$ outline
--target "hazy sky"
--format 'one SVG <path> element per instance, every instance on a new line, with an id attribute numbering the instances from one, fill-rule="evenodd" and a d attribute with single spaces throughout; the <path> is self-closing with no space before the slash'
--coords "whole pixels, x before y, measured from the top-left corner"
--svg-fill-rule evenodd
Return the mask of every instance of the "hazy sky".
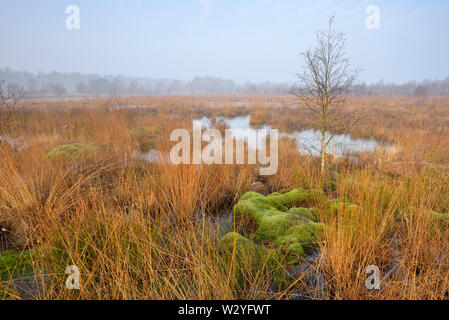
<path id="1" fill-rule="evenodd" d="M 111 0 L 0 0 L 0 33 L 2 41 L 0 53 L 0 67 L 31 71 L 51 71 L 114 74 L 155 78 L 167 77 L 189 80 L 196 76 L 217 76 L 242 81 L 294 81 L 292 73 L 301 69 L 300 52 L 314 44 L 314 32 L 326 26 L 329 16 L 336 13 L 336 28 L 348 35 L 348 52 L 354 65 L 364 69 L 361 78 L 369 83 L 380 80 L 402 82 L 412 79 L 442 79 L 449 76 L 449 0 L 394 0 L 370 1 L 334 0 Z M 65 8 L 72 3 L 80 8 L 80 30 L 67 30 Z M 366 9 L 371 4 L 380 8 L 380 30 L 366 29 Z"/>

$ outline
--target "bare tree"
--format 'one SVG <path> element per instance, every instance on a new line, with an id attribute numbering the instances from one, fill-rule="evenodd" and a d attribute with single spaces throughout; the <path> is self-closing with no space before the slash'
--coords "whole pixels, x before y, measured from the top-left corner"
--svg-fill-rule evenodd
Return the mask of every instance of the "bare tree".
<path id="1" fill-rule="evenodd" d="M 321 173 L 323 174 L 325 170 L 325 166 L 326 148 L 333 138 L 336 132 L 354 125 L 358 118 L 354 116 L 350 116 L 346 113 L 342 112 L 342 107 L 345 104 L 348 91 L 356 82 L 360 71 L 351 69 L 350 59 L 346 57 L 345 49 L 346 43 L 346 35 L 342 33 L 338 33 L 333 29 L 334 17 L 329 18 L 328 29 L 317 32 L 316 36 L 317 40 L 317 46 L 313 49 L 309 49 L 301 54 L 304 60 L 304 70 L 302 74 L 296 74 L 299 83 L 295 90 L 294 94 L 298 97 L 302 105 L 311 113 L 311 117 L 315 126 L 319 126 L 321 134 Z M 327 132 L 333 132 L 327 135 Z"/>
<path id="2" fill-rule="evenodd" d="M 127 105 L 126 98 L 123 98 L 120 92 L 117 88 L 114 88 L 112 93 L 109 95 L 109 99 L 108 103 L 109 107 L 109 111 L 120 111 L 127 107 Z"/>
<path id="3" fill-rule="evenodd" d="M 6 85 L 4 81 L 0 81 L 0 133 L 3 133 L 8 126 L 10 122 L 12 115 L 16 108 L 18 103 L 24 96 L 24 89 L 16 84 L 7 84 Z"/>

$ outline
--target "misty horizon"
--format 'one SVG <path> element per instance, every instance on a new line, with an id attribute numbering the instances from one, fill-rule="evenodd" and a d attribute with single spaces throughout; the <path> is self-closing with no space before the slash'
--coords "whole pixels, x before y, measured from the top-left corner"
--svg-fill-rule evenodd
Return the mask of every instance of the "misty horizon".
<path id="1" fill-rule="evenodd" d="M 233 3 L 216 0 L 169 1 L 157 4 L 150 1 L 97 1 L 93 3 L 85 0 L 61 1 L 17 1 L 0 3 L 0 25 L 6 45 L 0 53 L 1 66 L 36 73 L 40 70 L 49 74 L 54 70 L 63 73 L 79 72 L 84 74 L 117 75 L 138 78 L 191 80 L 197 77 L 217 77 L 243 83 L 247 81 L 258 83 L 268 81 L 278 83 L 295 83 L 294 73 L 302 70 L 300 53 L 314 45 L 316 31 L 325 28 L 329 17 L 335 13 L 337 30 L 348 35 L 347 52 L 354 66 L 363 70 L 360 80 L 369 84 L 380 82 L 403 84 L 411 80 L 417 81 L 443 79 L 449 75 L 449 66 L 444 62 L 449 48 L 445 33 L 449 25 L 444 13 L 449 7 L 447 2 L 436 0 L 424 2 L 416 1 L 376 1 L 328 1 L 318 4 L 312 1 L 268 0 Z M 67 29 L 66 20 L 71 15 L 65 11 L 69 5 L 76 5 L 79 10 L 80 29 Z M 370 15 L 367 10 L 372 4 L 379 8 L 379 27 L 372 29 L 367 28 L 366 21 Z"/>
<path id="2" fill-rule="evenodd" d="M 190 82 L 197 78 L 207 78 L 220 79 L 228 81 L 232 81 L 239 85 L 247 83 L 255 84 L 268 83 L 285 84 L 290 86 L 295 85 L 297 81 L 293 76 L 291 81 L 275 81 L 268 79 L 260 81 L 253 81 L 248 79 L 239 81 L 231 78 L 225 78 L 211 74 L 199 74 L 195 75 L 191 78 L 185 79 L 175 78 L 167 76 L 157 77 L 153 77 L 149 75 L 138 76 L 134 76 L 127 74 L 101 73 L 91 72 L 67 71 L 55 70 L 38 70 L 34 72 L 24 69 L 15 69 L 8 66 L 0 66 L 0 70 L 9 71 L 33 75 L 32 76 L 57 74 L 66 75 L 80 75 L 88 77 L 105 78 L 107 79 L 120 78 L 137 80 L 141 79 L 146 80 L 168 80 L 184 82 Z M 423 83 L 437 81 L 445 81 L 449 80 L 449 73 L 448 75 L 440 78 L 410 79 L 401 82 L 397 82 L 386 79 L 381 79 L 372 82 L 360 81 L 360 84 L 369 85 L 385 84 L 388 85 L 403 85 L 411 83 Z M 8 82 L 8 80 L 4 77 L 0 77 L 0 80 Z"/>
<path id="3" fill-rule="evenodd" d="M 182 81 L 178 79 L 164 78 L 132 77 L 121 75 L 103 75 L 92 73 L 86 74 L 78 72 L 65 73 L 56 71 L 45 73 L 41 71 L 37 73 L 14 70 L 8 67 L 0 68 L 0 81 L 10 85 L 16 85 L 23 88 L 27 94 L 53 94 L 60 95 L 77 93 L 82 94 L 186 94 L 208 94 L 212 93 L 229 94 L 288 94 L 293 92 L 296 86 L 296 82 L 286 83 L 280 83 L 267 81 L 261 82 L 238 82 L 234 80 L 210 76 L 198 76 L 189 81 Z M 376 83 L 368 84 L 362 82 L 358 83 L 349 90 L 348 94 L 359 96 L 365 95 L 416 96 L 449 96 L 449 76 L 441 80 L 427 80 L 421 81 L 411 80 L 402 84 L 380 81 Z"/>

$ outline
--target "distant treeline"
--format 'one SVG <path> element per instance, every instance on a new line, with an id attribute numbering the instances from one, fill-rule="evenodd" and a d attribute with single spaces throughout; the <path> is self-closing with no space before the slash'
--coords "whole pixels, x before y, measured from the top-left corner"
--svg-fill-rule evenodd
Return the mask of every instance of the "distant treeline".
<path id="1" fill-rule="evenodd" d="M 174 79 L 162 79 L 136 78 L 121 76 L 102 76 L 95 74 L 67 73 L 54 72 L 48 73 L 40 72 L 36 74 L 24 71 L 15 71 L 7 67 L 3 69 L 0 67 L 0 80 L 23 87 L 29 95 L 50 94 L 60 95 L 67 94 L 150 94 L 154 95 L 163 94 L 230 94 L 234 93 L 265 94 L 285 94 L 293 91 L 294 84 L 266 82 L 256 83 L 251 82 L 237 83 L 232 80 L 210 77 L 197 77 L 191 81 L 181 81 Z M 368 85 L 363 83 L 351 89 L 351 95 L 383 95 L 388 96 L 392 95 L 413 96 L 449 96 L 449 77 L 444 80 L 437 80 L 433 81 L 427 80 L 421 82 L 411 81 L 405 84 L 397 84 L 380 82 Z"/>
<path id="2" fill-rule="evenodd" d="M 364 83 L 350 90 L 352 95 L 361 96 L 415 96 L 419 97 L 432 96 L 449 96 L 449 76 L 444 80 L 425 80 L 421 82 L 414 81 L 410 81 L 404 84 L 385 83 L 383 80 L 375 84 L 368 85 Z"/>

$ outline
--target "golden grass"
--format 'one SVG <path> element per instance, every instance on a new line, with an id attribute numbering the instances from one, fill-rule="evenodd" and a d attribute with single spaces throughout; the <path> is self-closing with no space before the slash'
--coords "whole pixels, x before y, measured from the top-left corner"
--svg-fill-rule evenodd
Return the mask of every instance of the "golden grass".
<path id="1" fill-rule="evenodd" d="M 38 259 L 36 273 L 47 273 L 47 280 L 39 298 L 62 299 L 244 299 L 289 298 L 299 290 L 308 298 L 349 299 L 447 299 L 449 284 L 448 256 L 449 242 L 447 225 L 434 224 L 430 212 L 449 213 L 449 98 L 414 99 L 410 98 L 352 98 L 344 113 L 361 106 L 369 106 L 366 116 L 351 134 L 356 137 L 370 137 L 395 144 L 399 150 L 395 153 L 382 152 L 362 154 L 358 164 L 329 156 L 329 171 L 326 177 L 320 177 L 317 159 L 298 153 L 290 140 L 281 139 L 279 149 L 279 172 L 273 176 L 259 177 L 255 166 L 241 165 L 208 166 L 153 164 L 131 159 L 136 148 L 129 131 L 138 126 L 158 127 L 163 130 L 156 146 L 165 153 L 170 149 L 169 132 L 177 127 L 191 128 L 191 118 L 251 115 L 255 124 L 266 123 L 285 131 L 301 128 L 306 124 L 300 109 L 291 108 L 297 102 L 289 97 L 241 96 L 171 96 L 167 97 L 132 97 L 125 100 L 126 108 L 119 109 L 106 99 L 53 102 L 28 102 L 15 114 L 8 135 L 26 141 L 21 149 L 0 146 L 0 226 L 7 229 L 10 235 L 23 240 L 22 248 L 36 248 Z M 211 222 L 213 217 L 230 209 L 254 181 L 262 181 L 269 192 L 287 188 L 323 188 L 331 198 L 344 197 L 361 207 L 361 211 L 351 211 L 344 207 L 338 208 L 332 217 L 323 218 L 328 226 L 319 247 L 320 255 L 310 266 L 314 274 L 326 278 L 326 290 L 318 291 L 300 276 L 290 288 L 272 292 L 272 275 L 266 270 L 255 270 L 248 261 L 244 287 L 235 279 L 236 263 L 223 260 L 217 247 L 219 227 Z M 84 163 L 50 161 L 45 155 L 54 146 L 73 142 L 101 144 L 107 151 Z M 65 289 L 65 266 L 74 264 L 80 268 L 82 284 L 80 292 Z M 382 291 L 368 291 L 365 287 L 365 268 L 376 264 L 381 270 Z"/>

